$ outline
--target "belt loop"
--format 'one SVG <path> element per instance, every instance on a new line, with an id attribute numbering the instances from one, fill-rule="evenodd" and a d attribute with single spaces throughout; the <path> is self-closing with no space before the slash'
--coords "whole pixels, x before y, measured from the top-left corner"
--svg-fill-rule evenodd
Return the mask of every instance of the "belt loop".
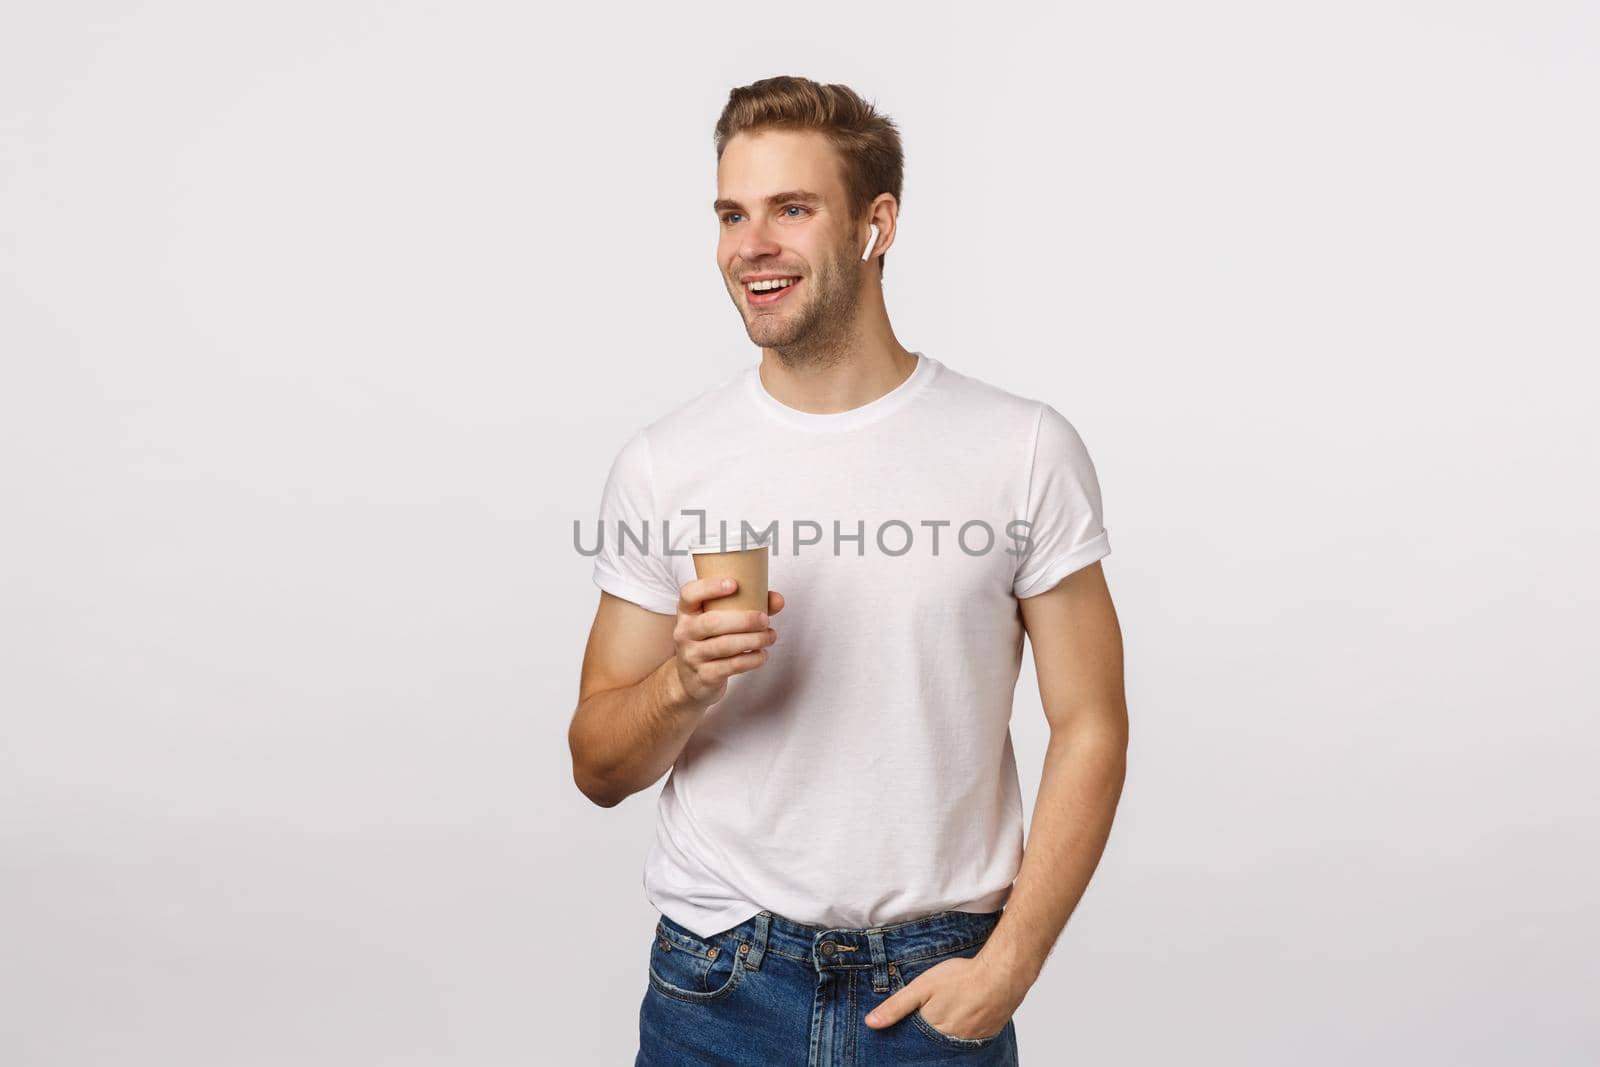
<path id="1" fill-rule="evenodd" d="M 770 919 L 768 911 L 761 911 L 755 918 L 755 928 L 748 946 L 748 950 L 744 952 L 744 963 L 747 969 L 759 971 L 770 933 Z"/>
<path id="2" fill-rule="evenodd" d="M 878 927 L 866 930 L 872 960 L 871 973 L 874 993 L 885 993 L 890 989 L 887 968 L 887 959 L 882 931 Z"/>

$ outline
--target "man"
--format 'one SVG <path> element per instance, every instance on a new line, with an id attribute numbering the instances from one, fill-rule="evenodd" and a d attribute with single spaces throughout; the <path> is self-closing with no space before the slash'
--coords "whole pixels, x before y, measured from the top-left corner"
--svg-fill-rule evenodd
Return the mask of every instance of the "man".
<path id="1" fill-rule="evenodd" d="M 902 200 L 902 155 L 896 126 L 846 87 L 781 76 L 734 90 L 717 126 L 717 265 L 761 361 L 648 425 L 620 449 L 604 489 L 594 577 L 601 590 L 569 736 L 578 788 L 606 808 L 671 773 L 659 794 L 657 835 L 645 869 L 645 893 L 661 915 L 653 933 L 637 1064 L 810 1064 L 1017 1063 L 1013 1016 L 1100 861 L 1124 778 L 1127 729 L 1119 626 L 1099 561 L 1109 550 L 1094 467 L 1074 427 L 1051 406 L 992 387 L 896 341 L 880 287 Z M 702 609 L 729 588 L 696 576 L 684 545 L 708 537 L 734 549 L 760 531 L 774 531 L 767 612 Z M 1050 741 L 1025 855 L 1020 792 L 1008 725 L 1025 633 L 1032 642 Z"/>

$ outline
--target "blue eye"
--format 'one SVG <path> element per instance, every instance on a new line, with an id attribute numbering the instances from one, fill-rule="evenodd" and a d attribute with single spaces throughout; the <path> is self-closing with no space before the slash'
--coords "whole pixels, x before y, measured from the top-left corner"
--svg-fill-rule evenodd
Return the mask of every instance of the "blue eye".
<path id="1" fill-rule="evenodd" d="M 738 212 L 729 212 L 721 215 L 721 221 L 725 224 L 732 224 L 735 218 L 742 217 L 742 213 Z M 783 209 L 786 213 L 792 210 L 798 210 L 805 213 L 810 213 L 810 209 L 802 205 L 796 204 L 785 205 Z M 790 215 L 786 215 L 786 217 L 793 218 L 798 216 Z"/>

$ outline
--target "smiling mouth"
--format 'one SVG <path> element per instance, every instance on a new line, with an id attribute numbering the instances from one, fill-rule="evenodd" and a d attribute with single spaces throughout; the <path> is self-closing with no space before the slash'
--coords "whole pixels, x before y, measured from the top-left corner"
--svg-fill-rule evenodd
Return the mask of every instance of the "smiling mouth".
<path id="1" fill-rule="evenodd" d="M 798 277 L 785 279 L 776 279 L 755 283 L 747 283 L 743 285 L 749 304 L 755 307 L 761 307 L 774 304 L 784 299 L 803 280 Z M 756 289 L 752 286 L 774 286 L 774 282 L 776 287 Z"/>

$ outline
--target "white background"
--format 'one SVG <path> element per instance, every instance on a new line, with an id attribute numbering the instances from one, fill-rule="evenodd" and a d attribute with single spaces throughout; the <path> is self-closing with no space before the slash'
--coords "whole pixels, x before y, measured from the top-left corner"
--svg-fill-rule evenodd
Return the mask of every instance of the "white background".
<path id="1" fill-rule="evenodd" d="M 659 785 L 605 811 L 574 789 L 566 738 L 596 592 L 571 524 L 592 519 L 611 457 L 636 428 L 756 359 L 715 269 L 713 124 L 730 87 L 783 72 L 850 84 L 899 122 L 907 149 L 904 211 L 884 283 L 898 338 L 961 371 L 1054 405 L 1079 428 L 1100 471 L 1113 552 L 1105 566 L 1124 626 L 1133 735 L 1126 792 L 1102 867 L 1016 1019 L 1024 1064 L 1589 1064 L 1598 1058 L 1596 579 L 1599 16 L 1590 4 L 1437 3 L 988 5 L 954 14 L 915 4 L 636 6 L 551 11 L 524 4 L 32 3 L 0 15 L 0 726 L 0 1060 L 9 1065 L 629 1064 L 654 918 L 639 884 Z M 1012 725 L 1030 813 L 1047 735 L 1027 660 Z"/>

